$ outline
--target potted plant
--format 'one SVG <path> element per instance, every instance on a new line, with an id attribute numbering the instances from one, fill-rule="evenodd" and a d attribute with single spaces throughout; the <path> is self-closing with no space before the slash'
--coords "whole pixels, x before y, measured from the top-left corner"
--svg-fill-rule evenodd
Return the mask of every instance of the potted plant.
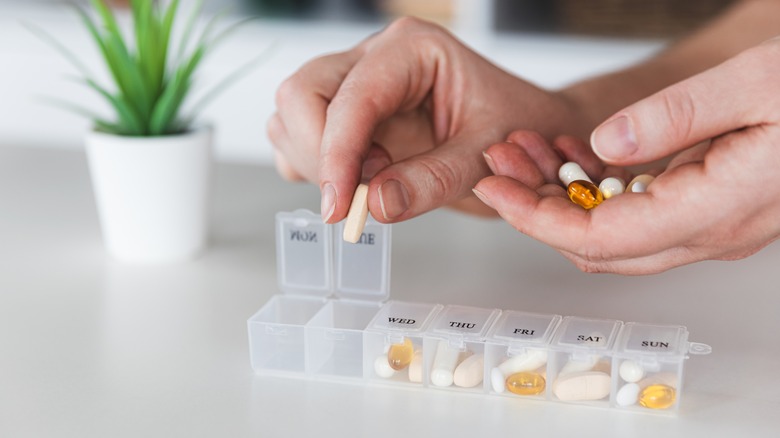
<path id="1" fill-rule="evenodd" d="M 132 38 L 125 37 L 114 13 L 104 0 L 91 0 L 92 14 L 77 7 L 78 13 L 97 46 L 113 83 L 111 87 L 102 86 L 71 51 L 39 27 L 32 29 L 67 57 L 82 73 L 81 82 L 106 100 L 114 114 L 113 118 L 103 117 L 71 104 L 67 107 L 88 116 L 93 120 L 93 129 L 86 136 L 87 156 L 105 244 L 109 253 L 119 260 L 133 262 L 160 262 L 187 259 L 203 249 L 207 242 L 212 132 L 211 127 L 194 123 L 194 118 L 200 109 L 227 86 L 247 72 L 261 57 L 256 58 L 237 69 L 208 92 L 184 114 L 184 104 L 191 93 L 194 76 L 206 55 L 229 33 L 245 20 L 216 33 L 217 15 L 203 27 L 196 26 L 202 2 L 194 7 L 176 44 L 173 31 L 179 8 L 179 0 L 172 0 L 165 6 L 153 0 L 131 0 Z"/>

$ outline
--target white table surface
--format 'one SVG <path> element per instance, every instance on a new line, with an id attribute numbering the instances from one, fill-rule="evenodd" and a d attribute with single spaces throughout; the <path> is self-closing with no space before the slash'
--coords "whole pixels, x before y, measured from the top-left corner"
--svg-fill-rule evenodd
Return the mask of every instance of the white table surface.
<path id="1" fill-rule="evenodd" d="M 670 418 L 593 408 L 432 390 L 412 390 L 255 376 L 249 367 L 246 320 L 276 292 L 273 215 L 276 211 L 318 207 L 318 195 L 312 186 L 283 183 L 270 168 L 222 164 L 217 167 L 211 248 L 195 261 L 167 266 L 135 267 L 112 262 L 103 251 L 85 158 L 79 151 L 0 147 L 0 437 L 248 437 L 509 436 L 646 437 L 775 437 L 780 435 L 780 287 L 777 280 L 780 263 L 780 244 L 775 243 L 747 260 L 735 262 L 706 262 L 647 277 L 581 274 L 554 251 L 516 232 L 502 222 L 478 220 L 442 210 L 394 227 L 392 299 L 470 305 L 645 322 L 684 324 L 691 330 L 691 340 L 711 344 L 712 355 L 692 358 L 686 364 L 686 380 L 680 417 Z"/>

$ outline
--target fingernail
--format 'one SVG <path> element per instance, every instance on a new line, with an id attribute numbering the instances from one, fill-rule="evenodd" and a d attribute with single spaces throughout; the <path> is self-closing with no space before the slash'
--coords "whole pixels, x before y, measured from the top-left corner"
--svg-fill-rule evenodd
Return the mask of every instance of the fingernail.
<path id="1" fill-rule="evenodd" d="M 594 151 L 600 158 L 607 160 L 617 160 L 626 158 L 638 150 L 638 146 L 636 137 L 631 120 L 626 116 L 621 116 L 600 126 L 592 133 L 591 140 L 591 144 Z"/>
<path id="2" fill-rule="evenodd" d="M 495 209 L 484 194 L 475 188 L 472 189 L 472 190 L 479 200 L 489 207 Z"/>
<path id="3" fill-rule="evenodd" d="M 362 180 L 369 180 L 374 177 L 377 173 L 389 164 L 387 159 L 381 158 L 369 158 L 363 163 L 362 176 Z"/>
<path id="4" fill-rule="evenodd" d="M 334 188 L 331 183 L 327 183 L 322 189 L 321 194 L 321 213 L 323 221 L 327 222 L 333 214 L 335 210 L 335 203 L 336 193 Z"/>
<path id="5" fill-rule="evenodd" d="M 483 150 L 482 154 L 486 162 L 492 173 L 496 174 L 496 169 L 495 164 L 491 156 L 486 153 L 488 152 L 484 151 Z"/>
<path id="6" fill-rule="evenodd" d="M 380 204 L 383 215 L 386 220 L 391 220 L 401 215 L 408 210 L 409 206 L 408 193 L 404 186 L 397 180 L 391 179 L 383 183 L 378 190 L 380 199 Z"/>

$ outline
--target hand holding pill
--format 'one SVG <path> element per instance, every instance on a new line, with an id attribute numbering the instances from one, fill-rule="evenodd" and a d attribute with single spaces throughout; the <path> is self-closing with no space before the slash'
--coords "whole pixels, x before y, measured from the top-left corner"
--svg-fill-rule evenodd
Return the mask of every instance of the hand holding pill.
<path id="1" fill-rule="evenodd" d="M 768 94 L 780 93 L 780 85 L 763 74 L 760 68 L 750 70 L 744 66 L 780 61 L 780 40 L 774 39 L 621 110 L 594 131 L 591 140 L 593 151 L 586 143 L 565 137 L 557 138 L 551 143 L 526 131 L 511 134 L 508 142 L 495 144 L 486 150 L 486 161 L 495 175 L 481 180 L 474 189 L 478 196 L 520 231 L 554 247 L 583 271 L 620 273 L 632 275 L 655 273 L 702 260 L 734 260 L 749 256 L 780 237 L 780 175 L 776 171 L 780 158 L 780 116 L 778 101 L 762 99 Z M 573 204 L 554 175 L 564 161 L 576 161 L 594 181 L 616 176 L 627 182 L 625 194 L 605 200 L 589 211 Z M 650 163 L 669 156 L 663 169 L 647 172 L 651 177 L 636 178 L 623 167 Z"/>

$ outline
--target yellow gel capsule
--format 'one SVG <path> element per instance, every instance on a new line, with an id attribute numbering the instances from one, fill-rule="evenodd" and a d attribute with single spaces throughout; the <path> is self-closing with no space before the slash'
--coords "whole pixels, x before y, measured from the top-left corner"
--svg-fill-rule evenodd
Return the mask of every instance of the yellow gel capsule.
<path id="1" fill-rule="evenodd" d="M 406 368 L 411 363 L 414 353 L 414 347 L 412 342 L 409 338 L 405 338 L 403 343 L 393 344 L 389 348 L 387 357 L 390 367 L 397 371 Z"/>
<path id="2" fill-rule="evenodd" d="M 576 204 L 587 210 L 594 208 L 601 203 L 604 199 L 603 195 L 596 185 L 584 180 L 578 180 L 570 183 L 567 190 L 569 198 Z"/>
<path id="3" fill-rule="evenodd" d="M 640 392 L 638 401 L 641 406 L 652 409 L 666 409 L 673 405 L 676 398 L 675 389 L 667 385 L 661 384 L 653 384 L 645 388 Z"/>
<path id="4" fill-rule="evenodd" d="M 510 375 L 506 380 L 506 387 L 508 391 L 518 395 L 536 395 L 542 393 L 545 388 L 546 382 L 543 376 L 537 373 L 531 372 L 521 372 Z"/>

